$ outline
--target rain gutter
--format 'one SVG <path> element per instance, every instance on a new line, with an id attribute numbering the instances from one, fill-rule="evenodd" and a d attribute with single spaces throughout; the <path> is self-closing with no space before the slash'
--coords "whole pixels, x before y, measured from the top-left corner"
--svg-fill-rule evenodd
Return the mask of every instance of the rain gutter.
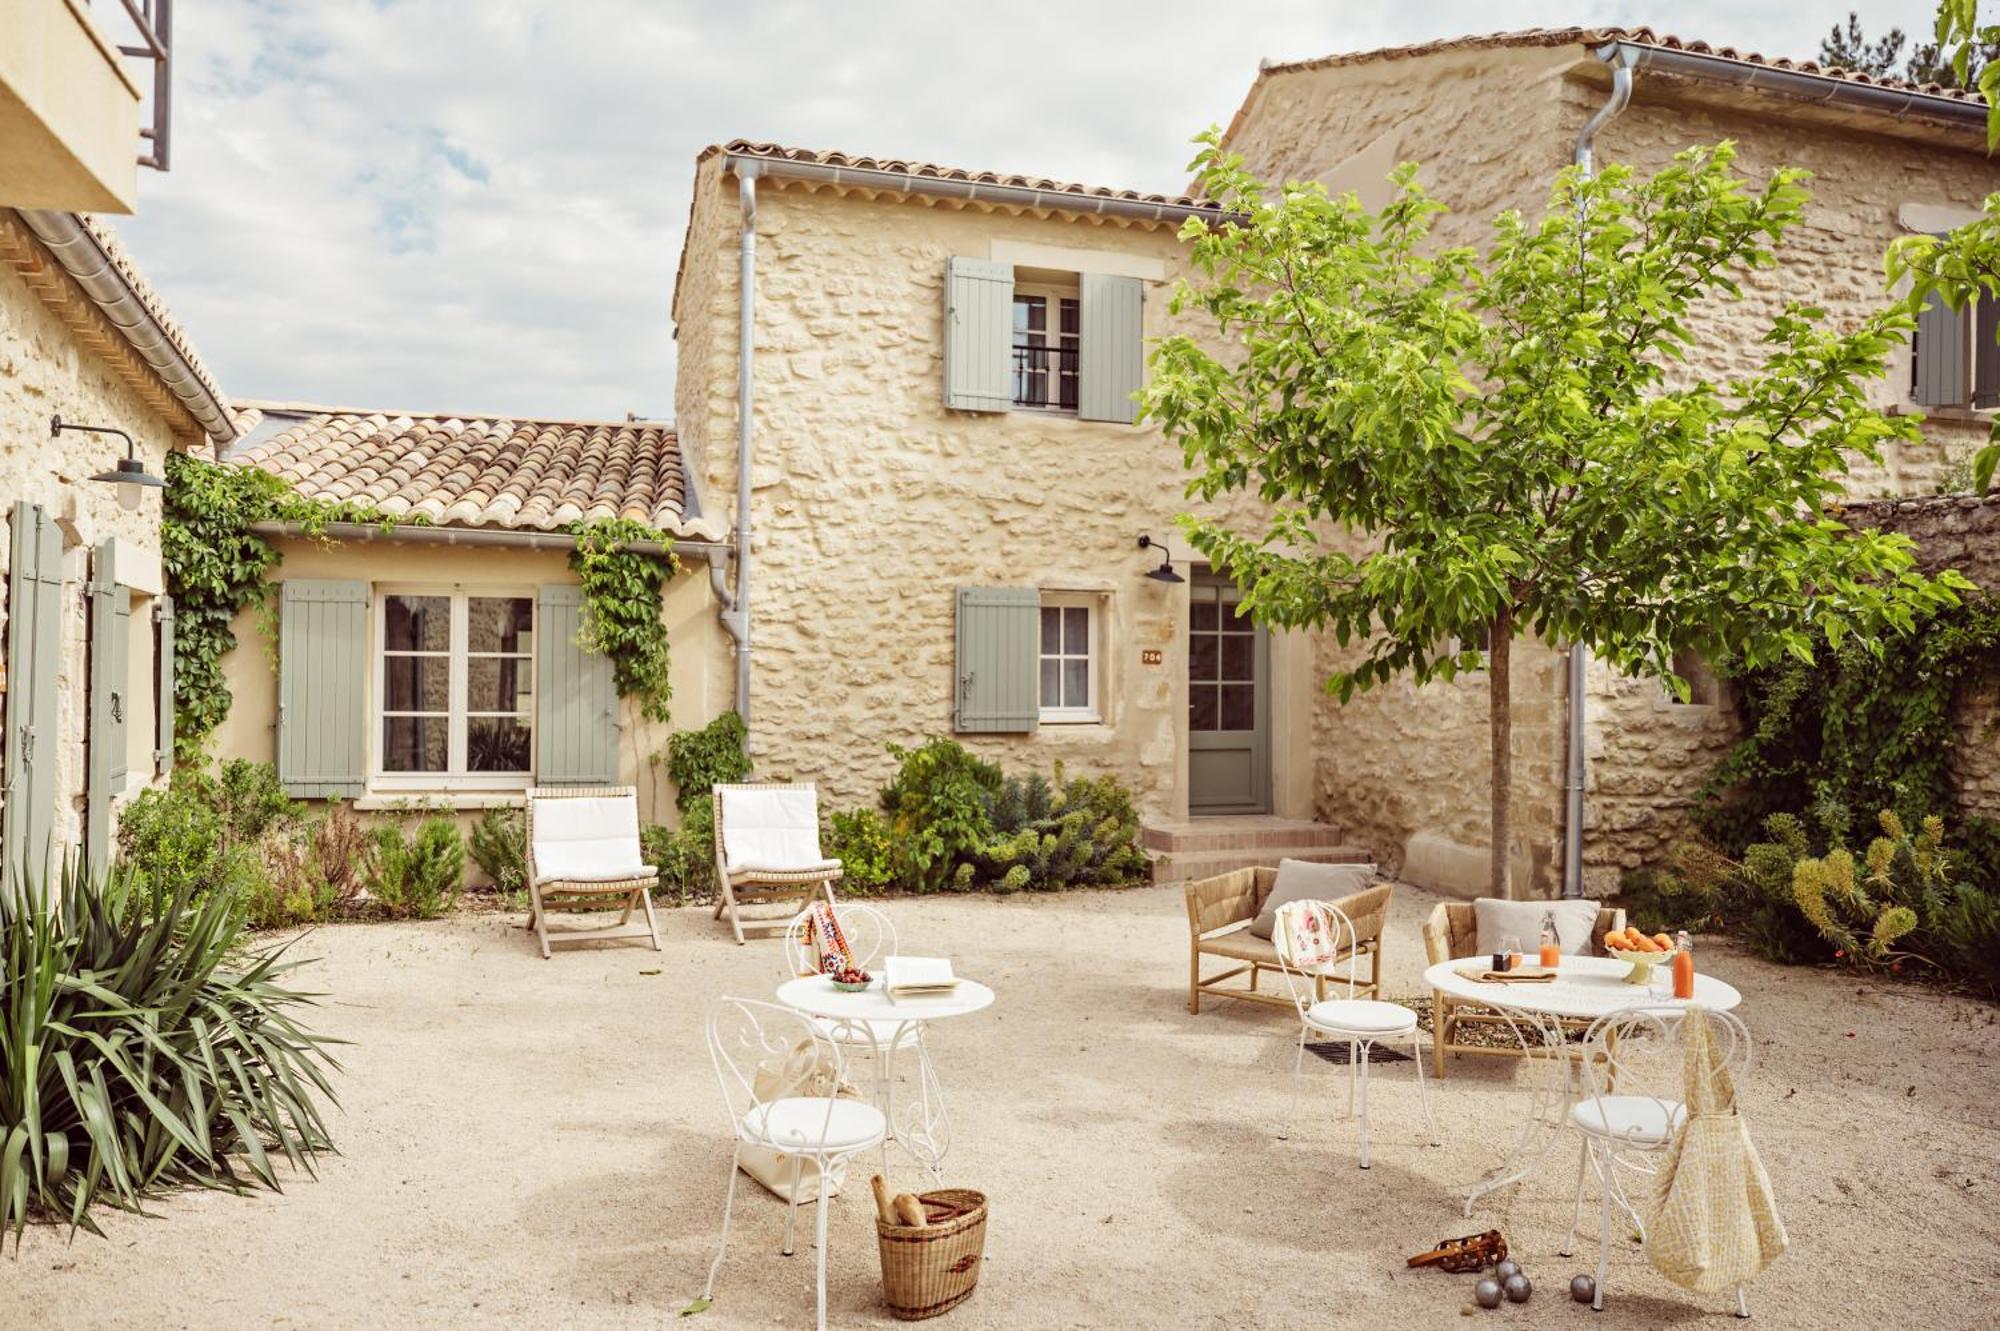
<path id="1" fill-rule="evenodd" d="M 213 441 L 224 444 L 238 436 L 231 412 L 149 311 L 99 241 L 72 212 L 24 209 L 17 212 L 24 225 L 47 247 L 56 260 Z"/>
<path id="2" fill-rule="evenodd" d="M 321 538 L 339 542 L 370 541 L 414 542 L 461 546 L 575 550 L 577 537 L 569 533 L 495 528 L 469 528 L 409 523 L 384 524 L 332 522 L 311 529 L 294 521 L 265 521 L 249 525 L 254 534 L 308 539 Z M 728 558 L 730 547 L 723 543 L 669 539 L 669 547 L 675 556 L 705 559 L 712 567 Z M 644 540 L 621 542 L 617 550 L 659 554 L 659 542 Z"/>
<path id="3" fill-rule="evenodd" d="M 711 586 L 721 604 L 719 620 L 734 642 L 736 671 L 735 708 L 745 728 L 744 751 L 753 753 L 752 700 L 751 564 L 753 488 L 756 215 L 757 211 L 756 182 L 764 164 L 753 161 L 731 160 L 738 182 L 740 219 L 739 258 L 738 393 L 736 504 L 734 589 L 727 589 L 720 563 L 710 562 Z"/>

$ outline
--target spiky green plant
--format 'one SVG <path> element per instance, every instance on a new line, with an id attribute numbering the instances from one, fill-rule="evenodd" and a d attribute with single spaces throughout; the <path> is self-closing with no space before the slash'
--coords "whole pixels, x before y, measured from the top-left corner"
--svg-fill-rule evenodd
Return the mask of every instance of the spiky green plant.
<path id="1" fill-rule="evenodd" d="M 69 864 L 54 876 L 22 872 L 0 901 L 0 1235 L 13 1226 L 17 1244 L 30 1216 L 66 1217 L 72 1227 L 101 1233 L 88 1212 L 95 1201 L 141 1212 L 144 1199 L 171 1185 L 195 1185 L 243 1191 L 254 1182 L 278 1190 L 274 1153 L 311 1172 L 316 1151 L 330 1148 L 319 1099 L 332 1103 L 330 1041 L 305 1029 L 296 1014 L 313 999 L 283 982 L 301 963 L 282 960 L 282 948 L 245 951 L 243 903 L 231 893 L 197 893 L 192 883 L 166 892 L 127 872 L 97 880 Z"/>

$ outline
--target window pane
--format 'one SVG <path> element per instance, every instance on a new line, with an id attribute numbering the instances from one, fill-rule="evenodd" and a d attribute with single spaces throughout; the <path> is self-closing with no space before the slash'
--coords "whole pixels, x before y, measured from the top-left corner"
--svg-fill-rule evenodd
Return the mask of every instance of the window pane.
<path id="1" fill-rule="evenodd" d="M 1197 598 L 1191 602 L 1191 628 L 1197 632 L 1213 632 L 1217 627 L 1217 605 L 1206 593 L 1197 592 Z"/>
<path id="2" fill-rule="evenodd" d="M 476 658 L 467 661 L 468 687 L 467 710 L 471 712 L 499 712 L 526 713 L 530 703 L 532 668 L 528 660 L 496 657 Z"/>
<path id="3" fill-rule="evenodd" d="M 1073 338 L 1079 333 L 1080 302 L 1074 298 L 1061 298 L 1059 305 L 1059 332 L 1067 338 Z"/>
<path id="4" fill-rule="evenodd" d="M 1221 678 L 1228 680 L 1249 680 L 1253 678 L 1255 636 L 1244 634 L 1233 634 L 1221 637 Z"/>
<path id="5" fill-rule="evenodd" d="M 1213 680 L 1217 679 L 1218 653 L 1218 638 L 1212 635 L 1196 635 L 1189 639 L 1189 679 L 1194 680 Z"/>
<path id="6" fill-rule="evenodd" d="M 1013 304 L 1013 329 L 1018 332 L 1045 332 L 1047 327 L 1045 298 L 1038 296 L 1015 296 Z"/>
<path id="7" fill-rule="evenodd" d="M 1089 627 L 1090 611 L 1084 607 L 1067 607 L 1063 609 L 1064 633 L 1064 653 L 1075 656 L 1088 655 L 1090 650 L 1089 637 Z"/>
<path id="8" fill-rule="evenodd" d="M 1040 662 L 1039 706 L 1047 708 L 1060 707 L 1060 680 L 1061 662 L 1055 657 L 1043 657 Z"/>
<path id="9" fill-rule="evenodd" d="M 1061 653 L 1061 611 L 1059 607 L 1043 606 L 1040 611 L 1040 653 L 1054 655 Z"/>
<path id="10" fill-rule="evenodd" d="M 449 625 L 450 597 L 391 595 L 385 599 L 385 647 L 390 650 L 413 650 L 444 651 L 449 649 Z"/>
<path id="11" fill-rule="evenodd" d="M 1228 731 L 1247 731 L 1255 728 L 1255 687 L 1249 684 L 1223 684 L 1221 688 L 1220 729 Z"/>
<path id="12" fill-rule="evenodd" d="M 528 598 L 469 597 L 468 602 L 468 649 L 474 653 L 491 652 L 528 653 L 532 651 L 532 601 Z"/>
<path id="13" fill-rule="evenodd" d="M 1063 661 L 1063 706 L 1075 708 L 1087 707 L 1089 703 L 1088 674 L 1089 662 L 1083 658 L 1068 658 Z"/>
<path id="14" fill-rule="evenodd" d="M 467 723 L 467 769 L 474 772 L 526 772 L 529 767 L 530 727 L 517 719 L 509 717 L 471 717 Z"/>
<path id="15" fill-rule="evenodd" d="M 383 769 L 392 772 L 444 772 L 448 763 L 448 721 L 442 717 L 389 717 L 384 719 L 383 744 Z"/>
<path id="16" fill-rule="evenodd" d="M 1214 686 L 1197 685 L 1190 688 L 1190 729 L 1197 731 L 1212 731 L 1217 728 L 1218 708 L 1217 692 Z"/>
<path id="17" fill-rule="evenodd" d="M 385 690 L 384 711 L 445 712 L 449 710 L 449 658 L 444 656 L 386 656 L 384 660 Z"/>

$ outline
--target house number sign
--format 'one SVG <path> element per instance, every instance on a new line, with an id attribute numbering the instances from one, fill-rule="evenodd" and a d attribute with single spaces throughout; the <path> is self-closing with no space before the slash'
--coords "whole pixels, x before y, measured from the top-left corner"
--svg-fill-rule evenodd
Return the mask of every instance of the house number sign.
<path id="1" fill-rule="evenodd" d="M 1142 649 L 1141 657 L 1143 665 L 1155 666 L 1163 663 L 1163 652 L 1159 649 Z"/>

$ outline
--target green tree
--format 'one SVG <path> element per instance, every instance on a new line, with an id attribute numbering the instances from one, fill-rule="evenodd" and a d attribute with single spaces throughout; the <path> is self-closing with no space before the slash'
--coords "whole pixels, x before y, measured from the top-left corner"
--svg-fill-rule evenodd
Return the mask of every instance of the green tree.
<path id="1" fill-rule="evenodd" d="M 1204 336 L 1174 335 L 1157 347 L 1144 409 L 1183 449 L 1195 498 L 1249 491 L 1270 507 L 1262 532 L 1243 535 L 1221 521 L 1183 516 L 1192 544 L 1244 588 L 1247 612 L 1269 626 L 1324 628 L 1362 654 L 1327 682 L 1339 699 L 1403 675 L 1422 683 L 1485 666 L 1490 700 L 1493 891 L 1510 896 L 1510 659 L 1516 636 L 1584 646 L 1617 669 L 1660 678 L 1685 696 L 1671 659 L 1682 648 L 1753 664 L 1811 653 L 1813 640 L 1875 642 L 1968 584 L 1917 574 L 1906 537 L 1846 527 L 1827 515 L 1851 457 L 1873 457 L 1884 439 L 1914 437 L 1915 425 L 1871 409 L 1865 391 L 1913 320 L 1900 306 L 1843 333 L 1823 328 L 1818 310 L 1792 305 L 1773 316 L 1758 363 L 1739 379 L 1710 383 L 1677 365 L 1704 336 L 1703 303 L 1738 296 L 1741 275 L 1774 264 L 1774 249 L 1807 202 L 1802 173 L 1785 169 L 1755 190 L 1734 173 L 1732 145 L 1687 151 L 1651 179 L 1614 166 L 1595 177 L 1563 172 L 1540 220 L 1503 213 L 1486 252 L 1435 244 L 1431 225 L 1444 208 L 1421 189 L 1413 164 L 1393 174 L 1394 198 L 1378 216 L 1311 183 L 1269 191 L 1209 132 L 1194 167 L 1225 216 L 1186 224 L 1193 276 L 1175 292 L 1174 309 L 1208 316 Z"/>

